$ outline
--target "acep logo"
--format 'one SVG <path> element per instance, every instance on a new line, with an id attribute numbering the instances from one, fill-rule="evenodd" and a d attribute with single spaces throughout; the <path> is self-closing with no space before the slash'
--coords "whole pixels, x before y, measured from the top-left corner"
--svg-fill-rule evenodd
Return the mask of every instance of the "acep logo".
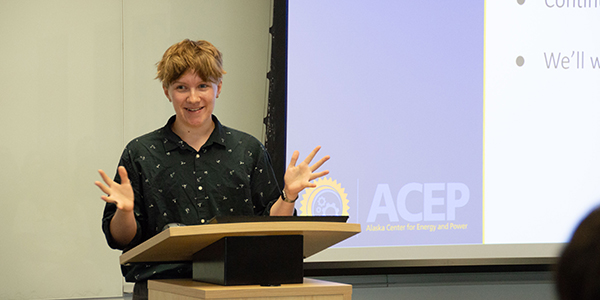
<path id="1" fill-rule="evenodd" d="M 398 222 L 400 218 L 409 222 L 436 221 L 451 221 L 456 219 L 456 212 L 457 208 L 464 207 L 469 202 L 470 192 L 468 186 L 462 183 L 408 183 L 401 188 L 394 201 L 390 188 L 388 184 L 378 184 L 373 199 L 367 220 L 367 222 L 375 222 L 379 215 L 383 215 L 388 218 L 390 222 Z M 418 198 L 422 205 L 417 209 L 408 210 L 407 203 L 410 194 L 412 199 Z"/>
<path id="2" fill-rule="evenodd" d="M 339 183 L 335 180 L 325 177 L 315 180 L 317 187 L 308 189 L 306 189 L 301 201 L 300 215 L 309 216 L 333 216 L 348 215 L 348 208 L 349 210 L 347 195 Z"/>

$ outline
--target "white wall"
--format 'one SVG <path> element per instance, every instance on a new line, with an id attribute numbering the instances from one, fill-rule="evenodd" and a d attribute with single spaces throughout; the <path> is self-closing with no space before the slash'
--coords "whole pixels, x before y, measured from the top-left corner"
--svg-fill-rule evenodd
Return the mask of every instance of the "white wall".
<path id="1" fill-rule="evenodd" d="M 119 252 L 108 248 L 101 230 L 101 217 L 104 204 L 93 182 L 99 178 L 96 171 L 101 168 L 112 174 L 125 143 L 134 137 L 163 126 L 173 110 L 163 94 L 160 83 L 155 80 L 155 65 L 168 46 L 185 38 L 210 40 L 223 52 L 227 74 L 215 112 L 224 124 L 246 131 L 262 139 L 262 121 L 266 101 L 268 61 L 270 43 L 271 0 L 191 0 L 187 1 L 177 0 L 2 0 L 0 4 L 0 179 L 2 209 L 0 215 L 0 299 L 57 299 L 117 296 L 121 294 L 122 284 L 118 261 Z"/>
<path id="2" fill-rule="evenodd" d="M 125 141 L 162 126 L 173 113 L 173 108 L 164 95 L 160 83 L 155 79 L 156 71 L 155 65 L 169 46 L 185 38 L 209 40 L 223 53 L 226 73 L 223 80 L 223 89 L 216 105 L 215 113 L 223 124 L 245 131 L 263 140 L 263 130 L 262 119 L 266 108 L 267 90 L 267 76 L 270 51 L 271 0 L 230 0 L 226 1 L 212 0 L 205 1 L 125 0 L 123 12 L 124 67 L 124 127 Z"/>

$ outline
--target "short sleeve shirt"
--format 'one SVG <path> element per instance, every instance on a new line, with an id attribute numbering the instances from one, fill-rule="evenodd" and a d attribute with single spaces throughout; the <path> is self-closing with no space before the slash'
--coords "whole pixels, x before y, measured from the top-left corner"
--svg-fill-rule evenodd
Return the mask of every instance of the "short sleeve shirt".
<path id="1" fill-rule="evenodd" d="M 136 246 L 160 232 L 168 223 L 181 223 L 185 225 L 198 225 L 206 223 L 215 216 L 238 215 L 268 215 L 271 207 L 282 193 L 276 181 L 269 157 L 263 145 L 255 138 L 248 134 L 221 125 L 217 118 L 212 116 L 215 127 L 207 142 L 197 151 L 187 144 L 170 129 L 175 120 L 173 115 L 164 127 L 132 140 L 123 151 L 119 165 L 125 167 L 132 185 L 135 199 L 134 212 L 138 227 L 136 235 L 129 245 L 122 247 L 116 244 L 112 238 L 109 228 L 110 221 L 116 210 L 116 206 L 110 203 L 106 203 L 103 219 L 103 227 L 109 246 L 126 251 Z M 168 272 L 188 273 L 189 266 L 182 267 L 177 264 L 157 266 L 156 264 L 145 264 L 136 266 L 123 267 L 123 272 L 128 282 L 155 278 L 178 277 Z M 118 173 L 114 181 L 121 182 Z"/>

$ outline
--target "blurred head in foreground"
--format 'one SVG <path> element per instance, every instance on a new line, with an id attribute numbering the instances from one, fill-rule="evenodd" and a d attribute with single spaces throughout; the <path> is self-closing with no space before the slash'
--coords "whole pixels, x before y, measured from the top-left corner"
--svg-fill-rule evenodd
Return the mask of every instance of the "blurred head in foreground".
<path id="1" fill-rule="evenodd" d="M 574 232 L 569 242 L 565 247 L 559 259 L 555 274 L 557 291 L 561 300 L 585 300 L 600 299 L 600 207 L 597 207 L 583 219 Z"/>

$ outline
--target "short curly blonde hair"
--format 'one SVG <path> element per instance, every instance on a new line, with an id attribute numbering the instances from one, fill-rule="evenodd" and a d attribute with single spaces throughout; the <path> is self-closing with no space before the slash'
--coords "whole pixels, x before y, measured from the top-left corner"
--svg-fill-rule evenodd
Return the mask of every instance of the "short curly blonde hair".
<path id="1" fill-rule="evenodd" d="M 226 73 L 223 68 L 222 55 L 220 51 L 213 45 L 209 42 L 203 40 L 193 41 L 186 39 L 173 45 L 167 49 L 162 58 L 157 64 L 157 74 L 156 78 L 162 82 L 163 87 L 167 88 L 175 81 L 180 78 L 183 74 L 189 70 L 193 70 L 202 80 L 218 83 Z"/>

